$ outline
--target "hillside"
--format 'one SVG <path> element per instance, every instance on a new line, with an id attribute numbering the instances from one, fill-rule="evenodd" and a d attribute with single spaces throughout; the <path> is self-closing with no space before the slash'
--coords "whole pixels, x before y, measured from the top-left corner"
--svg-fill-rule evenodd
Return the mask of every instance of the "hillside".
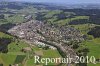
<path id="1" fill-rule="evenodd" d="M 100 58 L 100 52 L 99 54 L 100 44 L 100 11 L 99 7 L 100 7 L 98 4 L 93 5 L 87 4 L 81 5 L 83 4 L 74 5 L 62 6 L 58 4 L 45 3 L 41 3 L 13 2 L 9 2 L 5 1 L 7 2 L 0 2 L 0 65 L 3 66 L 15 65 L 17 64 L 21 66 L 34 66 L 41 65 L 45 66 L 44 64 L 40 63 L 41 64 L 35 63 L 37 64 L 33 63 L 34 61 L 34 56 L 37 55 L 38 55 L 43 58 L 46 57 L 55 58 L 64 57 L 62 58 L 67 57 L 68 54 L 70 54 L 72 58 L 74 58 L 73 62 L 70 64 L 55 64 L 49 63 L 50 66 L 64 66 L 69 65 L 69 66 L 73 65 L 78 66 L 100 66 L 100 64 L 98 63 L 94 65 L 93 63 L 85 63 L 73 64 L 73 63 L 76 59 L 75 57 L 76 55 L 81 56 L 85 56 L 83 57 L 89 56 L 89 57 L 93 56 L 96 58 L 92 58 L 94 61 L 99 62 Z"/>

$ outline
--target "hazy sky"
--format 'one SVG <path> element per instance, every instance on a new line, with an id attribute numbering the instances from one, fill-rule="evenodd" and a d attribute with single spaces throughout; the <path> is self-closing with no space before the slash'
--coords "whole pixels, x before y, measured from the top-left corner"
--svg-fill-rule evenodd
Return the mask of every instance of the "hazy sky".
<path id="1" fill-rule="evenodd" d="M 65 4 L 69 3 L 73 4 L 86 3 L 100 3 L 100 0 L 13 0 L 16 1 L 26 1 L 31 2 L 29 1 L 36 2 L 43 2 L 56 3 L 67 3 Z"/>

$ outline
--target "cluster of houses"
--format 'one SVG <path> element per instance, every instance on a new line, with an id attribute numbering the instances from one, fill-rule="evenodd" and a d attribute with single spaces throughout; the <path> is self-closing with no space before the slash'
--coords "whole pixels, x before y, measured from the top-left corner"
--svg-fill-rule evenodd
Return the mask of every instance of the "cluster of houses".
<path id="1" fill-rule="evenodd" d="M 47 45 L 47 44 L 37 41 L 34 43 L 39 47 L 43 48 L 47 46 L 50 48 L 48 49 L 56 50 L 57 48 L 53 46 L 49 45 Z"/>
<path id="2" fill-rule="evenodd" d="M 43 23 L 43 22 L 35 20 L 31 20 L 31 21 L 25 23 L 19 24 L 13 28 L 12 28 L 9 30 L 7 31 L 13 35 L 20 37 L 19 38 L 28 40 L 32 42 L 33 42 L 39 46 L 40 45 L 45 46 L 45 44 L 39 42 L 38 40 L 47 40 L 59 42 L 59 43 L 62 42 L 69 43 L 67 42 L 74 41 L 75 40 L 79 42 L 80 41 L 84 40 L 82 34 L 80 33 L 81 32 L 71 27 L 57 27 L 48 25 Z M 55 48 L 51 46 L 50 46 L 53 50 Z"/>
<path id="3" fill-rule="evenodd" d="M 63 53 L 67 55 L 68 54 L 72 55 L 71 56 L 71 58 L 75 58 L 76 54 L 74 50 L 70 47 L 71 46 L 66 45 L 72 41 L 76 41 L 79 42 L 84 40 L 83 35 L 78 30 L 71 27 L 67 27 L 63 26 L 64 27 L 59 27 L 51 26 L 47 24 L 44 24 L 43 22 L 35 20 L 31 20 L 31 21 L 25 23 L 19 24 L 18 25 L 14 27 L 7 31 L 9 32 L 9 33 L 16 36 L 20 38 L 28 41 L 33 42 L 33 44 L 37 45 L 38 47 L 42 47 L 49 46 L 49 48 L 54 50 L 59 48 Z M 46 42 L 50 42 L 51 44 L 44 43 Z M 41 42 L 41 41 L 45 41 L 45 42 Z"/>

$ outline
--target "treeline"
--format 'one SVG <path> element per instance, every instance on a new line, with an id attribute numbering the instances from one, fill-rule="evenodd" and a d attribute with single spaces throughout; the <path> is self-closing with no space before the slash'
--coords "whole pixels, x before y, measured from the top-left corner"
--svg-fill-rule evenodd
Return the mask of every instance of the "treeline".
<path id="1" fill-rule="evenodd" d="M 12 43 L 11 42 L 11 39 L 9 38 L 5 38 L 1 37 L 3 38 L 0 37 L 0 53 L 7 53 L 8 51 L 8 44 Z"/>
<path id="2" fill-rule="evenodd" d="M 88 32 L 89 35 L 93 35 L 95 38 L 99 38 L 100 36 L 100 26 L 98 26 L 94 27 L 93 29 L 90 29 L 92 30 Z"/>
<path id="3" fill-rule="evenodd" d="M 89 20 L 79 20 L 81 19 L 77 20 L 70 22 L 70 24 L 84 24 L 89 23 L 96 24 L 100 24 L 99 20 L 100 22 L 100 9 L 63 9 L 63 12 L 67 12 L 65 11 L 69 12 L 73 12 L 77 15 L 74 16 L 89 16 Z"/>
<path id="4" fill-rule="evenodd" d="M 100 15 L 100 9 L 62 9 L 64 13 L 65 12 L 72 12 L 76 13 L 77 16 L 87 16 L 85 15 L 90 16 L 96 14 L 96 15 Z"/>
<path id="5" fill-rule="evenodd" d="M 66 10 L 63 9 L 61 10 L 55 11 L 45 12 L 41 12 L 37 14 L 36 20 L 39 20 L 47 22 L 52 23 L 56 22 L 56 25 L 58 21 L 59 22 L 60 20 L 64 20 L 62 21 L 65 22 L 65 19 L 69 19 L 69 22 L 67 22 L 71 25 L 84 24 L 88 23 L 93 24 L 100 24 L 99 20 L 100 22 L 100 9 L 64 9 Z M 76 17 L 77 18 L 78 15 L 78 17 L 81 16 L 82 17 L 83 15 L 83 18 L 85 17 L 84 16 L 88 17 L 86 18 L 85 19 L 79 18 L 74 20 L 70 20 Z"/>
<path id="6" fill-rule="evenodd" d="M 79 19 L 75 20 L 69 22 L 70 25 L 74 25 L 83 24 L 90 23 L 88 19 Z"/>

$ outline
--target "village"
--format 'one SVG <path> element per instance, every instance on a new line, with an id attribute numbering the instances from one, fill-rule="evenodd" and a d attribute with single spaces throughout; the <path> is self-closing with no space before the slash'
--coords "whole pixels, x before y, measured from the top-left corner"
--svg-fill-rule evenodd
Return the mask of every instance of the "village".
<path id="1" fill-rule="evenodd" d="M 32 40 L 33 41 L 39 39 L 43 39 L 47 38 L 57 41 L 67 41 L 68 42 L 72 40 L 72 41 L 75 40 L 79 42 L 79 41 L 84 40 L 82 36 L 83 36 L 80 32 L 80 31 L 71 27 L 57 27 L 51 26 L 46 24 L 46 25 L 42 23 L 44 22 L 34 20 L 32 20 L 30 21 L 25 23 L 19 24 L 13 28 L 7 31 L 13 35 L 20 37 L 18 38 L 26 39 L 31 41 Z"/>
<path id="2" fill-rule="evenodd" d="M 31 20 L 31 21 L 24 23 L 20 24 L 9 30 L 7 31 L 13 35 L 20 37 L 19 38 L 28 40 L 32 42 L 34 42 L 34 44 L 39 45 L 45 46 L 43 45 L 46 45 L 37 41 L 40 40 L 46 40 L 49 41 L 47 40 L 52 41 L 59 43 L 64 42 L 62 43 L 67 43 L 71 41 L 75 41 L 79 42 L 83 40 L 84 40 L 81 33 L 80 34 L 80 30 L 79 32 L 78 30 L 71 27 L 62 27 L 58 28 L 57 26 L 57 28 L 53 26 L 43 24 L 43 22 L 34 20 Z"/>
<path id="3" fill-rule="evenodd" d="M 44 24 L 43 22 L 35 20 L 31 20 L 31 21 L 25 23 L 19 24 L 18 25 L 14 27 L 7 31 L 10 33 L 15 36 L 20 37 L 18 38 L 26 40 L 39 47 L 49 47 L 51 49 L 56 50 L 54 49 L 60 50 L 65 54 L 65 58 L 68 54 L 71 55 L 72 58 L 75 58 L 76 54 L 77 55 L 75 51 L 69 46 L 67 45 L 69 44 L 73 41 L 79 42 L 84 40 L 83 35 L 78 30 L 71 27 L 65 26 L 67 27 L 58 27 L 47 25 L 49 24 Z M 75 61 L 75 59 L 72 60 Z M 32 46 L 31 43 L 30 45 Z"/>

